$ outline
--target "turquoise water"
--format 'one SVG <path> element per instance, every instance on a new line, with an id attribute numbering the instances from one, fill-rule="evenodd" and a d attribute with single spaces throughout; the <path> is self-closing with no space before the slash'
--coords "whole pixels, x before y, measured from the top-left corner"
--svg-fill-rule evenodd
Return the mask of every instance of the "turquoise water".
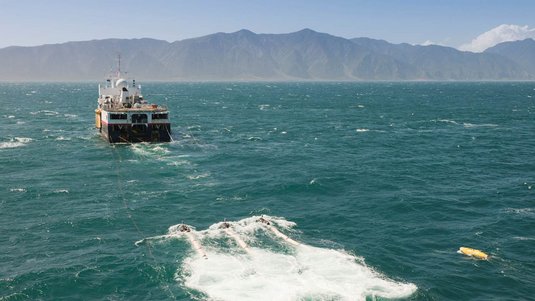
<path id="1" fill-rule="evenodd" d="M 411 300 L 527 300 L 535 297 L 535 84 L 529 83 L 149 83 L 144 85 L 145 98 L 170 107 L 174 142 L 165 144 L 110 145 L 103 141 L 93 127 L 97 93 L 97 83 L 5 84 L 0 85 L 0 193 L 0 300 L 351 300 L 395 298 Z M 175 233 L 172 226 L 187 223 L 209 259 L 203 259 L 186 236 Z M 483 250 L 492 256 L 485 262 L 456 253 L 461 245 Z M 283 240 L 256 220 L 264 214 L 277 229 L 299 243 L 298 247 Z M 249 245 L 248 251 L 242 250 L 232 236 L 216 227 L 225 219 L 230 222 L 233 233 Z"/>

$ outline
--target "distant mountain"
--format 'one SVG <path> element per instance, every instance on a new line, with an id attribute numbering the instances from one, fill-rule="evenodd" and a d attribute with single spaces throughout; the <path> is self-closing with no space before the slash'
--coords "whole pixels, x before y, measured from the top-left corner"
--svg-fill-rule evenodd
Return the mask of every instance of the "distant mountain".
<path id="1" fill-rule="evenodd" d="M 533 76 L 535 73 L 535 40 L 531 39 L 526 39 L 521 41 L 505 42 L 497 45 L 486 50 L 485 53 L 490 53 L 500 55 L 509 59 L 513 61 L 523 68 L 527 72 Z"/>
<path id="2" fill-rule="evenodd" d="M 247 30 L 230 33 L 219 33 L 170 43 L 165 41 L 150 39 L 108 39 L 29 47 L 9 47 L 0 49 L 0 81 L 20 81 L 101 80 L 114 66 L 117 54 L 121 54 L 123 68 L 142 80 L 337 80 L 522 80 L 535 79 L 534 40 L 499 44 L 483 53 L 462 52 L 452 48 L 439 46 L 415 46 L 407 44 L 392 44 L 385 41 L 366 38 L 346 39 L 307 29 L 287 34 L 256 34 Z"/>
<path id="3" fill-rule="evenodd" d="M 0 50 L 0 80 L 92 80 L 105 78 L 117 60 L 117 54 L 120 53 L 124 64 L 131 73 L 138 74 L 158 75 L 160 69 L 165 68 L 160 59 L 162 52 L 169 44 L 168 42 L 150 39 L 129 40 L 117 39 L 108 39 L 79 42 L 70 42 L 62 44 L 47 45 L 32 47 L 8 47 Z M 164 79 L 166 76 L 161 76 L 156 79 Z"/>

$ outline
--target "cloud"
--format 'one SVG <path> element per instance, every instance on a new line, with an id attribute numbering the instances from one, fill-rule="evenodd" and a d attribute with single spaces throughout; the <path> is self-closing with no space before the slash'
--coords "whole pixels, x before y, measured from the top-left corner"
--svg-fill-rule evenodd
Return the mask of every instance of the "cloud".
<path id="1" fill-rule="evenodd" d="M 436 45 L 438 44 L 430 40 L 427 40 L 419 45 L 423 46 Z"/>
<path id="2" fill-rule="evenodd" d="M 529 28 L 526 24 L 526 26 L 502 24 L 480 35 L 474 39 L 469 43 L 461 45 L 459 49 L 464 51 L 481 52 L 502 42 L 522 40 L 529 38 L 535 38 L 535 28 Z"/>

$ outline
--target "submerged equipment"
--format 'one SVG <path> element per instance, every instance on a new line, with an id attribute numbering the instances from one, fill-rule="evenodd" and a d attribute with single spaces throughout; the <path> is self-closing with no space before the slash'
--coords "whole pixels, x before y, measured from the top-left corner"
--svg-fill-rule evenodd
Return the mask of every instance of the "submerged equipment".
<path id="1" fill-rule="evenodd" d="M 272 226 L 270 221 L 266 219 L 262 216 L 256 221 L 263 224 L 270 230 L 278 237 L 291 244 L 295 246 L 299 246 L 301 244 L 287 236 L 279 231 L 279 230 Z"/>

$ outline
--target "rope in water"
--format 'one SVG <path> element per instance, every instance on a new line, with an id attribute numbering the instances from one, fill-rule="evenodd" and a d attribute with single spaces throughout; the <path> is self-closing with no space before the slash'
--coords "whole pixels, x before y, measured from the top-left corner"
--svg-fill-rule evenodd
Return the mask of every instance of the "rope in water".
<path id="1" fill-rule="evenodd" d="M 116 150 L 116 146 L 114 144 L 112 150 L 116 164 L 117 165 L 115 169 L 117 177 L 117 188 L 119 192 L 119 195 L 123 203 L 123 206 L 127 214 L 127 216 L 130 221 L 135 229 L 137 233 L 140 237 L 146 237 L 141 230 L 138 224 L 132 214 L 132 210 L 129 205 L 124 193 L 123 184 L 121 173 L 121 167 L 122 157 L 119 151 Z M 153 261 L 156 266 L 160 266 L 152 251 L 150 243 L 147 243 L 146 246 L 148 255 Z M 162 283 L 161 287 L 163 286 L 165 292 L 174 300 L 176 300 L 175 296 L 168 285 L 163 285 Z"/>

